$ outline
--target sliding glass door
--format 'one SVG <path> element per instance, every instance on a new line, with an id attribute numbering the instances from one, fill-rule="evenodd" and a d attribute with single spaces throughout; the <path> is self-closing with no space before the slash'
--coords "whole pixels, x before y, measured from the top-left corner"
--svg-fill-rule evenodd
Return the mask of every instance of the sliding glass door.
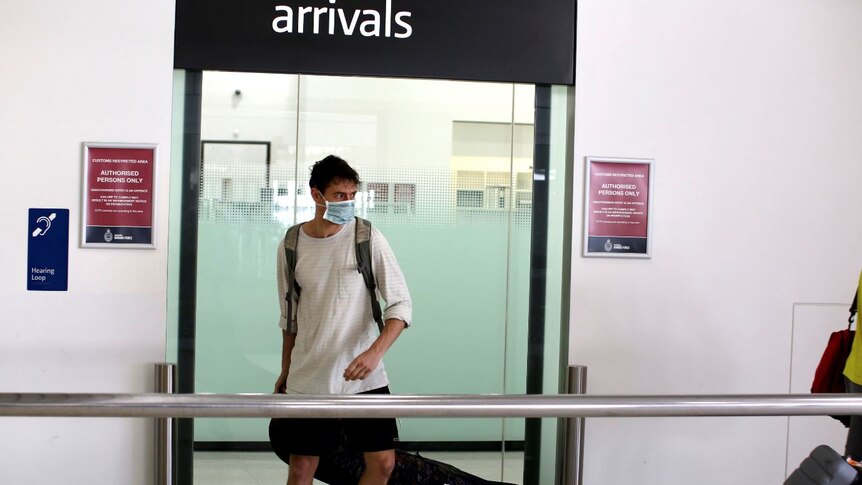
<path id="1" fill-rule="evenodd" d="M 279 369 L 281 340 L 275 277 L 276 248 L 288 226 L 312 218 L 314 207 L 308 191 L 309 167 L 330 153 L 343 157 L 357 169 L 363 182 L 358 199 L 359 212 L 383 232 L 393 248 L 409 284 L 414 303 L 414 322 L 384 358 L 394 394 L 521 394 L 526 392 L 531 280 L 536 89 L 533 85 L 417 80 L 203 72 L 200 96 L 200 157 L 196 223 L 193 353 L 194 393 L 270 393 Z M 524 419 L 404 419 L 399 421 L 403 448 L 436 455 L 486 479 L 523 483 Z M 197 451 L 265 450 L 268 420 L 198 419 L 194 423 L 194 443 Z M 184 261 L 172 258 L 172 270 L 182 274 Z M 552 346 L 559 347 L 559 323 L 552 332 Z M 559 369 L 559 355 L 545 365 Z M 191 230 L 187 217 L 177 231 Z M 174 308 L 190 304 L 187 300 L 173 302 Z M 188 322 L 173 322 L 181 331 Z"/>

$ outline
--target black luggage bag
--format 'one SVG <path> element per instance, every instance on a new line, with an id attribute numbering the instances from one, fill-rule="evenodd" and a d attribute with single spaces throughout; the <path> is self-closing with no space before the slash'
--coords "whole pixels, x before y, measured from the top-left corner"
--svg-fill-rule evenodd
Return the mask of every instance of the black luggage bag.
<path id="1" fill-rule="evenodd" d="M 444 463 L 401 450 L 397 450 L 395 467 L 389 481 L 389 485 L 513 485 L 513 484 L 486 480 Z M 321 456 L 315 475 L 315 479 L 330 485 L 356 485 L 364 468 L 363 455 L 348 448 L 345 436 L 337 449 L 327 455 Z M 279 437 L 290 432 L 283 420 L 276 418 L 271 420 L 269 428 L 270 441 L 277 456 L 288 465 L 290 454 L 280 445 Z"/>
<path id="2" fill-rule="evenodd" d="M 853 466 L 849 465 L 841 455 L 827 445 L 819 445 L 802 462 L 798 468 L 787 478 L 783 485 L 849 485 L 857 483 L 858 472 Z"/>

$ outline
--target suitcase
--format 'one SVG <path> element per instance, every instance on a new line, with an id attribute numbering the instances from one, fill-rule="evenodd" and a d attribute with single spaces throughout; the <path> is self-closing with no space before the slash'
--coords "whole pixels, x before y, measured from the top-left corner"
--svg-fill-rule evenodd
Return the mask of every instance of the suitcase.
<path id="1" fill-rule="evenodd" d="M 827 445 L 819 445 L 802 462 L 798 468 L 787 478 L 783 485 L 850 485 L 856 483 L 858 472 L 853 466 L 849 465 L 841 455 Z"/>

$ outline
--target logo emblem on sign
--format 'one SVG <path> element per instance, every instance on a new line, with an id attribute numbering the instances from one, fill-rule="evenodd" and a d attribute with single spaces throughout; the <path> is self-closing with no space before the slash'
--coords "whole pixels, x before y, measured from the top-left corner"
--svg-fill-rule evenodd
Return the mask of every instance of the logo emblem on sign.
<path id="1" fill-rule="evenodd" d="M 110 229 L 107 229 L 104 235 L 104 240 L 109 243 L 113 240 L 113 235 Z"/>
<path id="2" fill-rule="evenodd" d="M 610 252 L 613 248 L 613 245 L 610 239 L 607 239 L 604 245 L 604 249 L 606 252 Z"/>

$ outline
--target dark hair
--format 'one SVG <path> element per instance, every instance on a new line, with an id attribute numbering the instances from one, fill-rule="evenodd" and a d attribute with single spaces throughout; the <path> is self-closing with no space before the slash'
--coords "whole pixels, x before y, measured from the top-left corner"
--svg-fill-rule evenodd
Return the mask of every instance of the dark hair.
<path id="1" fill-rule="evenodd" d="M 311 168 L 311 173 L 309 183 L 309 188 L 316 188 L 323 193 L 331 183 L 341 181 L 347 181 L 352 182 L 358 186 L 361 184 L 358 174 L 346 161 L 339 157 L 334 155 L 330 155 L 315 163 Z"/>

